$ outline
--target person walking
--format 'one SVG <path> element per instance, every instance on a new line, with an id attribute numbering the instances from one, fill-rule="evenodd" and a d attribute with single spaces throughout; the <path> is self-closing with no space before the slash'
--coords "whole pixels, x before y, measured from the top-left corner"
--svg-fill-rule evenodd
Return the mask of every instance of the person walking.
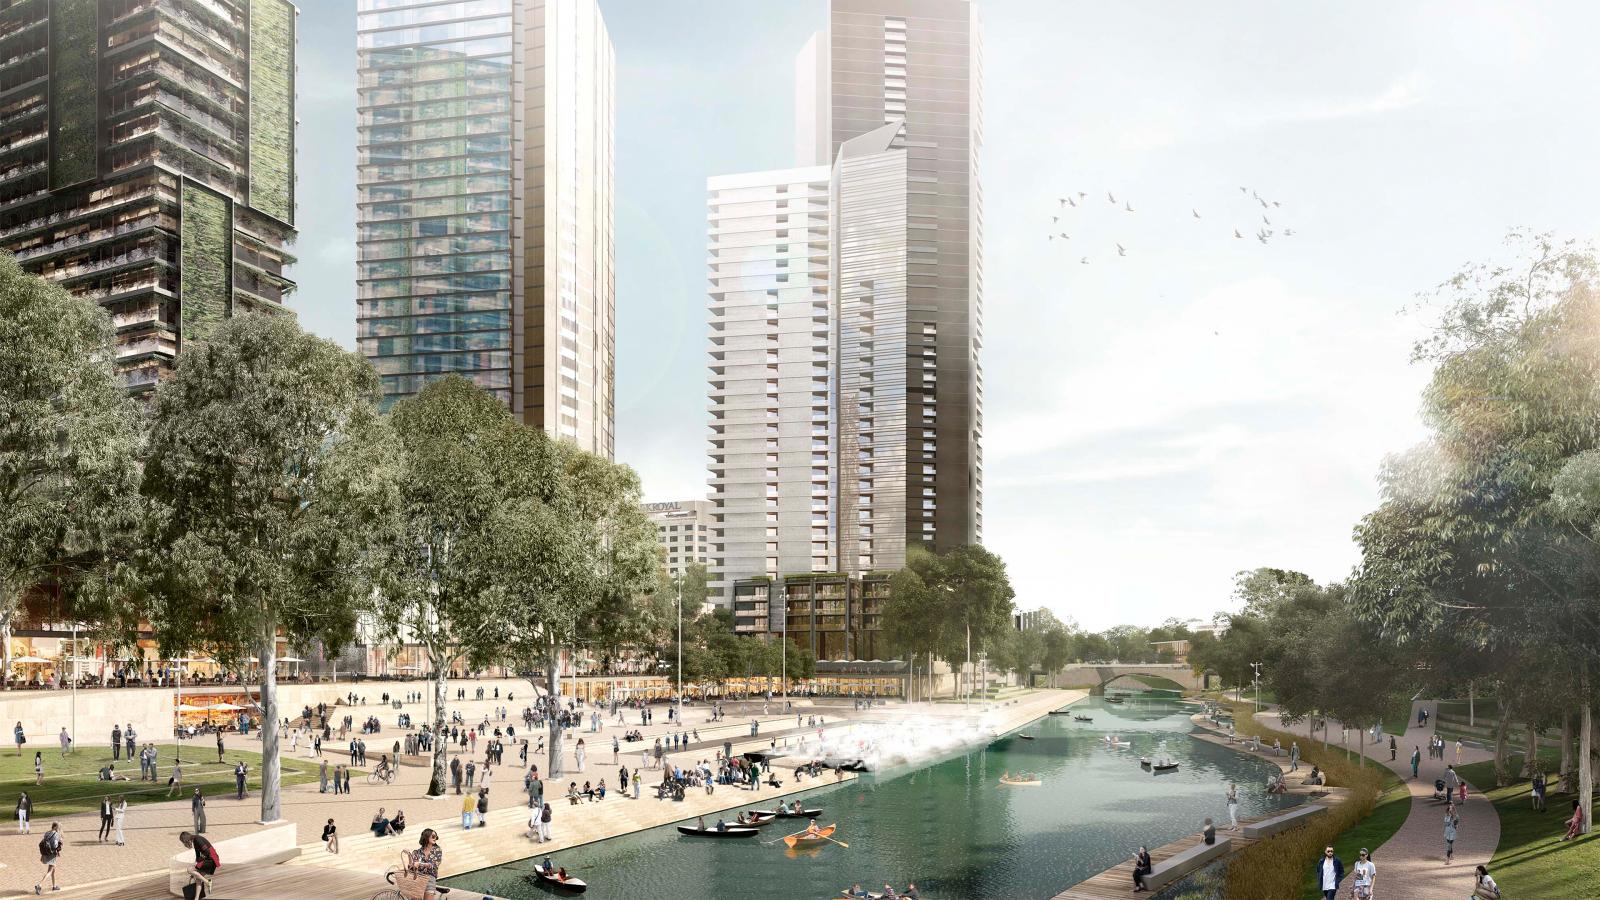
<path id="1" fill-rule="evenodd" d="M 218 729 L 216 733 L 215 740 L 217 755 L 217 760 L 218 764 L 224 763 L 224 739 L 222 730 Z"/>
<path id="2" fill-rule="evenodd" d="M 196 786 L 191 799 L 191 808 L 194 824 L 194 830 L 196 834 L 204 834 L 206 830 L 206 802 L 200 787 Z"/>
<path id="3" fill-rule="evenodd" d="M 236 788 L 236 800 L 244 800 L 246 796 L 247 766 L 243 760 L 239 760 L 236 764 L 234 771 L 235 784 Z"/>
<path id="4" fill-rule="evenodd" d="M 552 806 L 547 802 L 543 806 L 539 816 L 540 826 L 540 838 L 541 842 L 547 842 L 551 840 L 551 824 L 553 816 Z"/>
<path id="5" fill-rule="evenodd" d="M 1236 783 L 1230 783 L 1226 797 L 1226 804 L 1230 822 L 1230 831 L 1236 831 L 1238 827 L 1237 815 L 1238 811 L 1238 796 Z"/>
<path id="6" fill-rule="evenodd" d="M 1444 826 L 1443 833 L 1446 845 L 1446 855 L 1445 860 L 1447 865 L 1451 864 L 1453 857 L 1453 845 L 1457 838 L 1460 819 L 1456 813 L 1454 804 L 1447 804 L 1444 820 Z"/>
<path id="7" fill-rule="evenodd" d="M 110 743 L 113 756 L 113 761 L 119 760 L 122 743 L 122 731 L 120 725 L 113 724 Z"/>
<path id="8" fill-rule="evenodd" d="M 1395 761 L 1397 757 L 1397 742 L 1395 737 L 1392 733 L 1389 737 L 1389 749 L 1391 761 Z"/>
<path id="9" fill-rule="evenodd" d="M 42 885 L 47 878 L 51 886 L 51 891 L 59 891 L 57 867 L 63 844 L 59 823 L 52 823 L 50 830 L 44 835 L 39 844 L 40 860 L 45 867 L 40 883 L 35 884 L 35 894 L 43 894 Z"/>
<path id="10" fill-rule="evenodd" d="M 1455 743 L 1455 764 L 1460 765 L 1462 757 L 1463 746 L 1462 741 L 1459 737 Z"/>
<path id="11" fill-rule="evenodd" d="M 581 773 L 585 771 L 586 746 L 584 739 L 580 737 L 577 741 L 575 747 L 575 757 L 577 770 Z"/>
<path id="12" fill-rule="evenodd" d="M 27 791 L 22 791 L 20 795 L 15 808 L 18 824 L 19 834 L 30 834 L 30 822 L 32 811 L 32 801 Z"/>
<path id="13" fill-rule="evenodd" d="M 1359 851 L 1357 864 L 1353 867 L 1352 874 L 1354 879 L 1353 896 L 1354 900 L 1372 900 L 1375 883 L 1375 866 L 1371 860 L 1369 852 L 1365 847 Z"/>
<path id="14" fill-rule="evenodd" d="M 471 830 L 476 810 L 476 797 L 472 794 L 465 794 L 460 810 L 461 814 L 462 830 Z"/>
<path id="15" fill-rule="evenodd" d="M 453 786 L 456 794 L 460 795 L 462 792 L 462 766 L 459 756 L 451 757 L 450 769 Z"/>
<path id="16" fill-rule="evenodd" d="M 344 770 L 343 781 L 343 793 L 347 795 L 351 793 L 351 767 L 346 766 Z"/>
<path id="17" fill-rule="evenodd" d="M 1536 811 L 1546 811 L 1545 796 L 1547 785 L 1546 779 L 1542 769 L 1536 769 L 1531 784 L 1532 806 Z"/>
<path id="18" fill-rule="evenodd" d="M 182 773 L 181 762 L 175 762 L 169 780 L 169 790 L 167 796 L 169 798 L 173 797 L 182 787 Z"/>
<path id="19" fill-rule="evenodd" d="M 100 822 L 96 841 L 102 843 L 110 837 L 113 823 L 113 805 L 109 795 L 102 797 L 100 801 Z"/>
<path id="20" fill-rule="evenodd" d="M 326 793 L 328 785 L 328 764 L 325 758 L 319 763 L 319 793 Z"/>
<path id="21" fill-rule="evenodd" d="M 42 785 L 43 779 L 43 770 L 42 753 L 36 750 L 33 767 L 35 774 L 35 786 Z"/>
<path id="22" fill-rule="evenodd" d="M 125 749 L 127 758 L 131 759 L 135 756 L 136 742 L 136 732 L 132 723 L 128 722 L 124 729 L 124 735 Z"/>
<path id="23" fill-rule="evenodd" d="M 117 802 L 113 809 L 115 833 L 115 846 L 125 846 L 124 826 L 127 809 L 127 802 L 125 796 L 119 795 Z"/>
<path id="24" fill-rule="evenodd" d="M 1410 758 L 1410 762 L 1413 781 L 1419 777 L 1419 770 L 1421 758 L 1420 747 L 1414 745 L 1414 751 Z"/>
<path id="25" fill-rule="evenodd" d="M 1289 755 L 1291 764 L 1290 772 L 1294 772 L 1298 770 L 1298 765 L 1300 758 L 1300 750 L 1297 741 L 1292 741 Z"/>
<path id="26" fill-rule="evenodd" d="M 1342 862 L 1336 857 L 1334 849 L 1331 845 L 1325 848 L 1323 856 L 1314 869 L 1314 876 L 1325 900 L 1336 900 L 1338 893 L 1339 886 L 1345 874 Z"/>
<path id="27" fill-rule="evenodd" d="M 64 758 L 68 753 L 71 747 L 72 739 L 68 733 L 66 728 L 62 727 L 58 735 L 58 741 L 60 745 L 60 755 Z M 18 730 L 18 734 L 21 734 L 19 723 Z M 21 749 L 19 745 L 19 757 Z"/>

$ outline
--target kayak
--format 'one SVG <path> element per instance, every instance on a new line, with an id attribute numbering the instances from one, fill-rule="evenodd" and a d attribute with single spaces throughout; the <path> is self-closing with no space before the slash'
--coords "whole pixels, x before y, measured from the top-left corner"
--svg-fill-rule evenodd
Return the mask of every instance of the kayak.
<path id="1" fill-rule="evenodd" d="M 1072 715 L 1073 713 L 1069 710 L 1054 710 L 1048 712 L 1048 715 Z"/>
<path id="2" fill-rule="evenodd" d="M 758 827 L 730 825 L 721 830 L 711 827 L 703 829 L 694 826 L 680 825 L 676 828 L 681 834 L 692 836 L 698 836 L 718 838 L 743 838 L 757 836 L 760 832 Z"/>
<path id="3" fill-rule="evenodd" d="M 1039 779 L 1014 779 L 1003 777 L 1000 780 L 1000 784 L 1004 785 L 1019 786 L 1040 786 L 1043 782 Z"/>
<path id="4" fill-rule="evenodd" d="M 587 886 L 584 881 L 570 875 L 563 881 L 553 873 L 548 873 L 541 868 L 536 867 L 532 872 L 539 883 L 555 889 L 572 893 L 582 893 L 586 891 Z"/>
<path id="5" fill-rule="evenodd" d="M 1036 739 L 1034 736 L 1027 734 L 1021 734 L 1017 735 L 1020 739 L 1031 741 Z"/>
<path id="6" fill-rule="evenodd" d="M 831 842 L 829 838 L 837 829 L 836 823 L 831 825 L 819 828 L 817 834 L 813 836 L 801 835 L 791 835 L 786 837 L 782 840 L 788 847 L 793 848 L 804 846 L 808 847 Z"/>
<path id="7" fill-rule="evenodd" d="M 1074 715 L 1074 720 L 1079 722 L 1092 723 L 1093 721 L 1092 717 L 1084 716 L 1078 716 Z"/>
<path id="8" fill-rule="evenodd" d="M 814 818 L 820 816 L 823 811 L 822 808 L 800 810 L 799 812 L 775 812 L 776 818 Z"/>

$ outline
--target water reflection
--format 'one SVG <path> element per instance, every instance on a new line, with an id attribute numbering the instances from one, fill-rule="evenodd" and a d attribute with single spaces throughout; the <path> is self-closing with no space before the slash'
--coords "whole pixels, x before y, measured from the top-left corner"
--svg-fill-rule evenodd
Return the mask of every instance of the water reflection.
<path id="1" fill-rule="evenodd" d="M 1264 785 L 1273 765 L 1193 738 L 1185 709 L 1169 702 L 1130 701 L 1114 705 L 1092 698 L 1073 707 L 1095 717 L 1093 723 L 1076 722 L 1069 716 L 1050 716 L 1023 727 L 1035 740 L 1003 736 L 987 745 L 940 759 L 932 765 L 886 770 L 845 784 L 818 788 L 806 797 L 827 809 L 824 824 L 836 822 L 849 850 L 833 844 L 794 851 L 753 841 L 707 841 L 681 836 L 670 826 L 559 853 L 558 861 L 590 882 L 589 897 L 673 900 L 762 897 L 771 900 L 819 900 L 854 882 L 880 889 L 886 879 L 901 887 L 910 879 L 930 898 L 1045 898 L 1127 857 L 1141 844 L 1155 846 L 1198 831 L 1205 816 L 1226 824 L 1225 794 L 1229 780 L 1240 783 L 1240 815 L 1254 815 L 1297 803 L 1299 798 L 1266 796 Z M 450 880 L 451 885 L 517 898 L 547 896 L 504 867 Z M 1176 772 L 1155 774 L 1139 767 L 1140 756 L 1169 755 L 1180 764 Z M 1040 786 L 1001 786 L 1001 773 L 1036 772 Z M 1131 745 L 1124 749 L 1107 748 L 1102 737 L 1115 732 Z M 771 839 L 793 831 L 776 822 L 766 827 Z"/>

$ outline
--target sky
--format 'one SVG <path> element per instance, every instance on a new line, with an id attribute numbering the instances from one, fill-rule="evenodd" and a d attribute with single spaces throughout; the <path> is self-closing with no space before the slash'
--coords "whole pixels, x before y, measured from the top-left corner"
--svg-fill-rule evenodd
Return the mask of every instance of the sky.
<path id="1" fill-rule="evenodd" d="M 1384 456 L 1422 438 L 1416 403 L 1428 371 L 1409 362 L 1410 346 L 1431 324 L 1425 293 L 1470 261 L 1504 259 L 1506 232 L 1516 225 L 1588 240 L 1600 234 L 1600 56 L 1592 52 L 1600 3 L 1107 3 L 1060 0 L 977 0 L 984 31 L 984 141 L 979 161 L 984 202 L 985 545 L 1006 560 L 1020 608 L 1044 607 L 1094 630 L 1232 610 L 1232 575 L 1261 565 L 1301 570 L 1322 581 L 1344 578 L 1358 558 L 1350 529 L 1377 501 L 1375 474 Z M 706 177 L 793 165 L 793 56 L 827 18 L 823 0 L 601 0 L 617 57 L 617 458 L 639 470 L 648 500 L 690 499 L 706 494 Z M 301 0 L 298 313 L 305 327 L 354 347 L 354 0 Z"/>

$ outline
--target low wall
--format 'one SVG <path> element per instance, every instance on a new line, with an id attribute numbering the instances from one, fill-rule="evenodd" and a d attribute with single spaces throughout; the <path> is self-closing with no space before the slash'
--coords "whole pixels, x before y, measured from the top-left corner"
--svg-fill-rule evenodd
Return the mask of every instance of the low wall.
<path id="1" fill-rule="evenodd" d="M 64 690 L 34 690 L 0 691 L 0 746 L 13 747 L 12 729 L 20 722 L 27 737 L 26 749 L 57 750 L 59 733 L 63 727 L 76 734 L 76 743 L 85 746 L 109 746 L 112 727 L 134 725 L 138 741 L 171 741 L 177 695 L 173 687 L 161 688 L 103 688 L 76 691 Z M 360 719 L 369 714 L 380 716 L 392 725 L 392 710 L 380 705 L 380 696 L 420 691 L 430 696 L 433 683 L 420 681 L 366 681 L 312 684 L 280 683 L 278 690 L 279 717 L 296 717 L 304 706 L 327 702 Z M 525 679 L 469 679 L 448 682 L 451 699 L 458 688 L 465 688 L 469 700 L 480 685 L 491 699 L 497 686 L 503 700 L 509 695 L 525 698 L 532 696 L 532 688 Z M 183 690 L 184 702 L 200 705 L 207 689 L 223 690 L 201 686 Z M 345 698 L 350 692 L 366 698 L 366 704 L 346 708 Z M 410 708 L 418 725 L 422 724 L 417 705 Z M 259 695 L 259 687 L 252 686 L 252 696 Z M 236 693 L 244 689 L 236 687 L 225 689 Z"/>

